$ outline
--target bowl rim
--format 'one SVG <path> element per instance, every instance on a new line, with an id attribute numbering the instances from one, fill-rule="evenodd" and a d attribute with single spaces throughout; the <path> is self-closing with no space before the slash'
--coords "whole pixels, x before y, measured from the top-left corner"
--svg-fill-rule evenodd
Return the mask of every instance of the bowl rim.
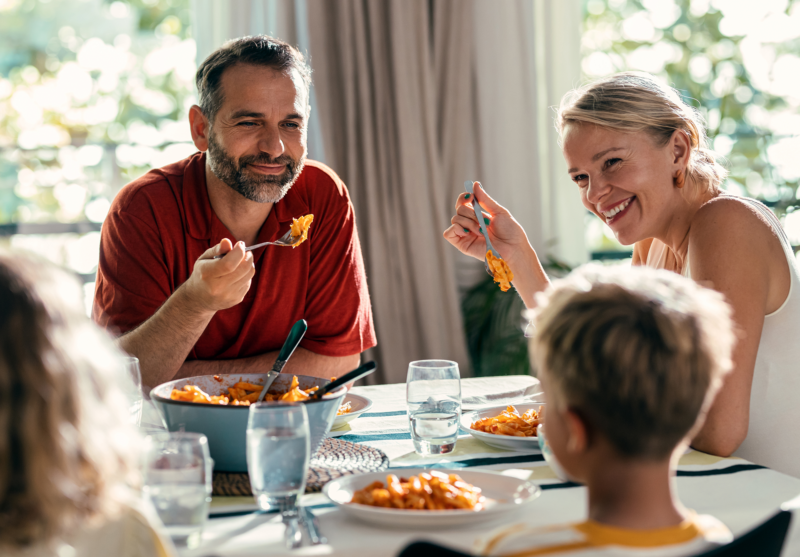
<path id="1" fill-rule="evenodd" d="M 149 394 L 151 399 L 162 404 L 189 405 L 193 407 L 227 408 L 232 409 L 249 411 L 250 405 L 230 405 L 212 404 L 201 402 L 180 401 L 164 397 L 156 393 L 156 390 L 169 383 L 186 379 L 191 381 L 192 377 L 187 378 L 174 379 L 160 384 L 150 389 Z M 304 401 L 298 401 L 306 404 L 320 403 L 345 396 L 348 391 L 344 384 L 335 390 L 327 394 L 321 399 L 316 399 Z M 317 377 L 294 374 L 298 377 L 307 377 L 315 379 L 322 379 Z M 233 374 L 214 374 L 219 376 L 224 375 L 244 375 L 235 373 Z M 213 377 L 213 375 L 204 375 L 199 377 Z"/>

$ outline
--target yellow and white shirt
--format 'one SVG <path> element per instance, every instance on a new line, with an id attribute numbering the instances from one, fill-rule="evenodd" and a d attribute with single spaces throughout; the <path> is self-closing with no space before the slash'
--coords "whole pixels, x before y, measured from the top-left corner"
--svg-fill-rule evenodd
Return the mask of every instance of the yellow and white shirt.
<path id="1" fill-rule="evenodd" d="M 481 542 L 477 552 L 481 555 L 511 557 L 527 557 L 557 555 L 566 556 L 672 557 L 693 555 L 730 542 L 733 538 L 729 529 L 717 519 L 709 515 L 697 515 L 693 513 L 678 526 L 649 530 L 633 530 L 609 526 L 589 520 L 581 523 L 547 527 L 532 527 L 521 524 L 497 531 Z"/>

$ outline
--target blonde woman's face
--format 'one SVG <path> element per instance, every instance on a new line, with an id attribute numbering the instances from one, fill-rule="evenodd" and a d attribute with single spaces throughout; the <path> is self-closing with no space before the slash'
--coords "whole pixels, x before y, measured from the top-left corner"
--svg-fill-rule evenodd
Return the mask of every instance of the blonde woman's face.
<path id="1" fill-rule="evenodd" d="M 565 128 L 563 151 L 571 179 L 577 184 L 584 206 L 604 221 L 623 245 L 629 245 L 647 238 L 656 237 L 668 227 L 673 208 L 682 199 L 673 181 L 674 158 L 671 146 L 657 147 L 650 136 L 642 132 L 634 133 L 624 133 L 595 125 L 571 124 Z"/>

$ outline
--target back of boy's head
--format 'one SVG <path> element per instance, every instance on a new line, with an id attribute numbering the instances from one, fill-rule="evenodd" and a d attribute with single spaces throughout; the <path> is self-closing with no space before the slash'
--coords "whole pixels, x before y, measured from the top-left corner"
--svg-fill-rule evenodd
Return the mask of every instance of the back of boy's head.
<path id="1" fill-rule="evenodd" d="M 705 413 L 721 383 L 722 377 L 732 368 L 731 353 L 735 338 L 730 308 L 718 292 L 702 287 L 678 274 L 639 267 L 622 269 L 588 265 L 557 281 L 544 293 L 538 295 L 531 349 L 533 365 L 546 379 L 549 399 L 559 408 L 567 407 L 581 415 L 593 429 L 601 433 L 622 457 L 659 460 L 669 456 L 680 442 L 702 424 L 698 417 Z"/>

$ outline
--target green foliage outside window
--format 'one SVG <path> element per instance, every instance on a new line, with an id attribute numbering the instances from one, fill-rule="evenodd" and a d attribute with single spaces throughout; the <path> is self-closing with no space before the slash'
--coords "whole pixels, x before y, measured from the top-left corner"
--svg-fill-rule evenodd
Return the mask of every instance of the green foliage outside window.
<path id="1" fill-rule="evenodd" d="M 712 148 L 720 155 L 731 174 L 725 186 L 730 192 L 752 196 L 767 203 L 781 216 L 794 244 L 800 243 L 800 213 L 791 214 L 800 203 L 797 196 L 800 173 L 800 0 L 584 0 L 584 32 L 582 37 L 583 73 L 587 81 L 623 70 L 646 71 L 661 77 L 678 90 L 706 117 Z M 596 250 L 619 247 L 608 229 L 597 219 L 587 219 L 590 248 Z"/>
<path id="2" fill-rule="evenodd" d="M 189 0 L 136 0 L 111 2 L 99 0 L 0 0 L 0 224 L 14 222 L 44 222 L 103 221 L 111 200 L 121 186 L 155 166 L 178 160 L 194 150 L 185 122 L 187 109 L 193 102 L 194 44 L 188 33 L 190 17 Z"/>

